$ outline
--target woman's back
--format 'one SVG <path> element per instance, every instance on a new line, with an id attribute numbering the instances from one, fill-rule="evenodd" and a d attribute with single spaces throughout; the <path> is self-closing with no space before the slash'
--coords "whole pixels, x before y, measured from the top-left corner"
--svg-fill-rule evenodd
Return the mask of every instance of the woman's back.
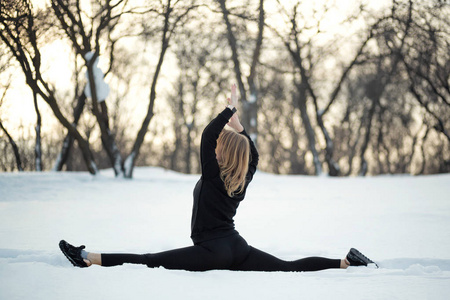
<path id="1" fill-rule="evenodd" d="M 249 142 L 251 157 L 246 161 L 250 161 L 242 190 L 232 196 L 226 189 L 223 181 L 220 175 L 221 171 L 216 156 L 217 141 L 221 132 L 233 113 L 230 109 L 226 108 L 206 127 L 202 135 L 201 148 L 201 153 L 202 175 L 194 189 L 194 201 L 191 224 L 191 237 L 195 244 L 212 239 L 223 237 L 236 233 L 233 219 L 240 202 L 244 199 L 247 186 L 251 181 L 255 172 L 258 161 L 258 153 L 253 143 L 244 130 L 241 134 L 247 138 Z"/>

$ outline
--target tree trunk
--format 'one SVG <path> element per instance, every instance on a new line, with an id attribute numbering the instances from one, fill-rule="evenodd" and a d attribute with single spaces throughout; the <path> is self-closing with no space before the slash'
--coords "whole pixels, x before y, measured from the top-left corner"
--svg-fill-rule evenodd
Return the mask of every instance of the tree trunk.
<path id="1" fill-rule="evenodd" d="M 218 0 L 227 30 L 227 37 L 231 52 L 235 75 L 240 93 L 243 113 L 241 113 L 243 126 L 252 138 L 256 145 L 257 141 L 257 135 L 258 131 L 257 128 L 258 94 L 255 82 L 256 72 L 256 67 L 259 62 L 259 58 L 261 53 L 261 48 L 263 39 L 264 21 L 264 0 L 260 0 L 259 5 L 258 30 L 258 34 L 252 58 L 252 62 L 250 66 L 250 73 L 247 79 L 250 92 L 250 98 L 247 100 L 247 92 L 244 86 L 241 69 L 241 65 L 237 48 L 237 41 L 232 29 L 232 25 L 229 19 L 229 13 L 226 7 L 226 0 Z"/>
<path id="2" fill-rule="evenodd" d="M 125 160 L 123 165 L 124 173 L 125 178 L 132 178 L 133 170 L 137 159 L 139 155 L 140 148 L 142 145 L 149 126 L 151 120 L 154 114 L 154 105 L 156 97 L 156 89 L 157 83 L 164 59 L 165 54 L 169 46 L 170 39 L 168 35 L 169 31 L 169 19 L 172 9 L 171 7 L 167 7 L 165 14 L 165 20 L 162 38 L 161 46 L 161 50 L 158 62 L 156 67 L 151 86 L 150 93 L 148 110 L 140 129 L 138 133 L 134 144 L 132 150 Z"/>
<path id="3" fill-rule="evenodd" d="M 186 124 L 187 130 L 186 152 L 185 154 L 186 168 L 185 170 L 187 174 L 190 174 L 192 169 L 191 165 L 192 141 L 191 132 L 194 126 L 194 122 L 190 122 L 192 123 Z"/>
<path id="4" fill-rule="evenodd" d="M 409 173 L 412 174 L 412 165 L 411 165 L 416 151 L 416 147 L 418 140 L 419 132 L 421 131 L 421 127 L 414 136 L 413 139 L 411 146 L 411 150 L 410 154 L 408 158 L 408 162 L 407 164 L 409 167 Z"/>
<path id="5" fill-rule="evenodd" d="M 0 119 L 0 129 L 2 129 L 6 135 L 13 149 L 14 154 L 16 159 L 16 163 L 18 171 L 23 171 L 22 163 L 21 160 L 19 150 L 16 144 L 13 139 L 8 132 L 4 127 Z"/>
<path id="6" fill-rule="evenodd" d="M 359 173 L 360 176 L 364 176 L 366 175 L 368 170 L 368 166 L 367 162 L 365 158 L 365 153 L 368 147 L 370 141 L 372 125 L 373 117 L 374 116 L 376 107 L 377 107 L 378 99 L 370 99 L 372 100 L 370 109 L 368 113 L 368 115 L 366 129 L 365 135 L 360 155 L 361 161 Z"/>
<path id="7" fill-rule="evenodd" d="M 305 100 L 306 98 L 306 90 L 308 91 L 313 101 L 315 109 L 316 115 L 316 119 L 321 130 L 324 136 L 326 144 L 325 153 L 325 160 L 327 164 L 329 171 L 329 176 L 338 176 L 340 172 L 339 165 L 333 160 L 334 145 L 329 133 L 324 124 L 323 119 L 323 113 L 319 110 L 317 97 L 310 83 L 310 78 L 308 75 L 306 70 L 303 65 L 303 60 L 300 52 L 300 48 L 298 47 L 297 51 L 290 51 L 290 52 L 300 71 L 301 79 L 304 86 L 305 92 Z M 319 159 L 317 156 L 317 164 L 321 164 Z M 340 89 L 336 89 L 336 96 L 339 90 Z M 323 172 L 321 170 L 319 174 Z"/>
<path id="8" fill-rule="evenodd" d="M 69 157 L 71 150 L 73 146 L 74 138 L 68 133 L 65 138 L 63 142 L 62 148 L 54 164 L 53 171 L 61 171 L 63 167 L 66 163 Z M 78 98 L 78 100 L 73 112 L 74 118 L 72 125 L 75 127 L 77 126 L 85 105 L 86 101 L 86 96 L 83 92 Z"/>
<path id="9" fill-rule="evenodd" d="M 246 107 L 247 111 L 244 110 L 250 123 L 249 132 L 254 142 L 257 144 L 258 128 L 258 102 L 259 97 L 258 92 L 255 81 L 256 73 L 256 68 L 259 62 L 259 58 L 261 54 L 261 51 L 263 39 L 265 17 L 264 14 L 264 0 L 260 0 L 259 3 L 258 31 L 258 35 L 256 40 L 256 44 L 253 52 L 252 61 L 250 68 L 250 74 L 247 79 L 248 85 L 249 85 L 250 97 Z"/>
<path id="10" fill-rule="evenodd" d="M 89 172 L 94 175 L 98 173 L 97 165 L 95 164 L 94 159 L 87 140 L 84 139 L 74 125 L 69 122 L 62 114 L 57 104 L 55 99 L 51 96 L 43 99 L 50 105 L 52 110 L 56 117 L 62 125 L 68 129 L 69 135 L 73 136 L 78 143 L 80 150 L 82 151 L 83 157 Z"/>
<path id="11" fill-rule="evenodd" d="M 291 117 L 287 120 L 288 122 L 288 127 L 290 131 L 291 134 L 292 144 L 289 150 L 290 162 L 290 168 L 289 173 L 292 174 L 304 174 L 305 172 L 304 167 L 305 167 L 303 163 L 301 163 L 299 157 L 298 152 L 299 154 L 300 149 L 299 145 L 300 135 L 296 129 L 293 121 Z M 298 106 L 295 104 L 293 104 L 293 107 Z"/>
<path id="12" fill-rule="evenodd" d="M 334 144 L 329 134 L 329 133 L 324 124 L 321 112 L 317 110 L 316 111 L 316 118 L 320 128 L 321 128 L 323 134 L 326 142 L 325 155 L 325 160 L 327 163 L 328 168 L 330 177 L 331 176 L 339 176 L 340 172 L 340 168 L 336 161 L 333 158 L 334 148 Z"/>
<path id="13" fill-rule="evenodd" d="M 116 176 L 120 176 L 123 174 L 122 165 L 122 158 L 119 150 L 116 144 L 114 136 L 110 130 L 108 122 L 108 117 L 105 103 L 101 103 L 98 101 L 104 99 L 98 99 L 96 87 L 93 70 L 93 66 L 97 57 L 98 57 L 98 53 L 96 52 L 91 59 L 87 64 L 89 83 L 88 82 L 91 92 L 93 112 L 96 117 L 98 123 L 100 128 L 101 134 L 101 138 L 103 146 L 107 153 L 113 168 Z M 100 105 L 102 107 L 102 111 L 98 110 Z"/>
<path id="14" fill-rule="evenodd" d="M 228 17 L 229 13 L 225 5 L 226 1 L 224 0 L 218 0 L 222 13 L 223 17 L 227 30 L 227 37 L 228 41 L 231 51 L 232 59 L 234 66 L 234 72 L 236 77 L 237 83 L 240 93 L 242 105 L 243 112 L 242 117 L 242 121 L 244 128 L 250 129 L 250 121 L 247 116 L 248 106 L 247 99 L 246 90 L 243 83 L 240 62 L 238 53 L 237 48 L 237 41 L 233 32 L 232 25 Z"/>
<path id="15" fill-rule="evenodd" d="M 198 83 L 200 79 L 199 71 L 198 73 L 197 71 L 196 77 L 193 84 L 193 92 L 194 100 L 192 105 L 191 112 L 193 116 L 191 122 L 187 122 L 186 117 L 184 117 L 184 121 L 185 125 L 187 128 L 187 134 L 186 157 L 186 173 L 190 174 L 193 170 L 192 169 L 191 156 L 193 151 L 192 150 L 192 132 L 196 125 L 195 120 L 196 120 L 195 115 L 197 112 L 197 106 L 199 102 L 198 89 Z"/>
<path id="16" fill-rule="evenodd" d="M 309 148 L 313 157 L 313 162 L 315 169 L 315 175 L 322 175 L 322 166 L 319 157 L 319 153 L 317 152 L 316 145 L 315 133 L 313 128 L 307 111 L 306 100 L 306 87 L 304 83 L 296 84 L 298 92 L 297 101 L 301 116 L 302 120 L 306 133 L 308 141 Z M 303 77 L 302 80 L 303 82 Z"/>
<path id="17" fill-rule="evenodd" d="M 171 154 L 170 161 L 170 170 L 181 170 L 178 163 L 179 159 L 178 158 L 178 154 L 182 147 L 182 127 L 183 125 L 181 121 L 182 119 L 183 111 L 184 87 L 180 77 L 177 79 L 179 80 L 178 85 L 178 93 L 176 97 L 176 101 L 180 101 L 176 103 L 174 99 L 175 104 L 173 109 L 174 115 L 174 131 L 175 135 L 174 148 Z"/>
<path id="18" fill-rule="evenodd" d="M 426 164 L 426 157 L 424 147 L 425 149 L 425 143 L 429 133 L 430 129 L 427 125 L 427 128 L 423 138 L 422 139 L 421 151 L 422 157 L 422 161 L 421 168 L 418 173 L 418 175 L 423 175 L 425 170 Z"/>
<path id="19" fill-rule="evenodd" d="M 35 150 L 35 170 L 38 171 L 42 171 L 42 158 L 41 137 L 41 115 L 38 107 L 37 98 L 37 94 L 34 90 L 33 93 L 33 97 L 35 110 L 37 117 L 37 123 L 35 129 L 36 133 Z"/>

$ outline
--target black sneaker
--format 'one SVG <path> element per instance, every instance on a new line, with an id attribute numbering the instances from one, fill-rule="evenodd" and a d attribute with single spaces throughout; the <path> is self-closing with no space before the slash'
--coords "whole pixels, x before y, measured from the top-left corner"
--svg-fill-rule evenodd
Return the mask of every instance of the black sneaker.
<path id="1" fill-rule="evenodd" d="M 369 264 L 375 264 L 375 265 L 378 269 L 378 265 L 375 263 L 370 259 L 365 256 L 355 248 L 351 248 L 346 258 L 350 264 L 350 266 L 366 266 Z"/>
<path id="2" fill-rule="evenodd" d="M 75 247 L 64 240 L 59 241 L 59 246 L 61 250 L 66 257 L 74 266 L 82 268 L 87 267 L 88 267 L 81 256 L 81 251 L 86 247 L 83 245 L 79 247 Z"/>

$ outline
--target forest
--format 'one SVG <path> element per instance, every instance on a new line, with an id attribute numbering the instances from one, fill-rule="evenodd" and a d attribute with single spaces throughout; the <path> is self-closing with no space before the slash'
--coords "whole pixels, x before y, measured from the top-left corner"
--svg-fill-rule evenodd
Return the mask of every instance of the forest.
<path id="1" fill-rule="evenodd" d="M 100 169 L 112 168 L 116 176 L 132 178 L 135 166 L 158 166 L 185 173 L 199 173 L 199 146 L 202 129 L 225 107 L 231 84 L 236 83 L 241 104 L 238 111 L 242 123 L 255 142 L 260 153 L 260 169 L 268 173 L 340 176 L 360 176 L 386 174 L 433 174 L 450 172 L 450 1 L 434 0 L 407 0 L 369 1 L 324 0 L 320 1 L 275 0 L 1 0 L 0 5 L 0 167 L 1 172 L 24 171 L 86 171 L 96 175 Z M 29 99 L 25 103 L 35 112 L 30 116 L 21 115 L 21 110 L 11 109 L 18 89 L 26 90 Z M 21 118 L 28 122 L 16 123 Z"/>

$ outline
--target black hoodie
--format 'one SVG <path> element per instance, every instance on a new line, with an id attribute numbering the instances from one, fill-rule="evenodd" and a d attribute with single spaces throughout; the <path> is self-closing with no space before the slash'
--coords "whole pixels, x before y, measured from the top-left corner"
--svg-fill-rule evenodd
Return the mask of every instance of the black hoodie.
<path id="1" fill-rule="evenodd" d="M 247 188 L 252 179 L 257 167 L 259 156 L 254 144 L 251 139 L 245 131 L 240 133 L 247 137 L 249 141 L 251 155 L 248 172 L 246 176 L 245 188 L 242 193 L 229 197 L 220 176 L 220 170 L 216 156 L 215 149 L 217 145 L 217 140 L 220 133 L 234 113 L 229 108 L 225 108 L 216 118 L 212 120 L 202 133 L 201 146 L 200 152 L 202 171 L 202 175 L 194 189 L 194 200 L 191 227 L 191 238 L 195 244 L 214 239 L 228 236 L 236 233 L 233 219 L 240 202 L 244 199 Z"/>

